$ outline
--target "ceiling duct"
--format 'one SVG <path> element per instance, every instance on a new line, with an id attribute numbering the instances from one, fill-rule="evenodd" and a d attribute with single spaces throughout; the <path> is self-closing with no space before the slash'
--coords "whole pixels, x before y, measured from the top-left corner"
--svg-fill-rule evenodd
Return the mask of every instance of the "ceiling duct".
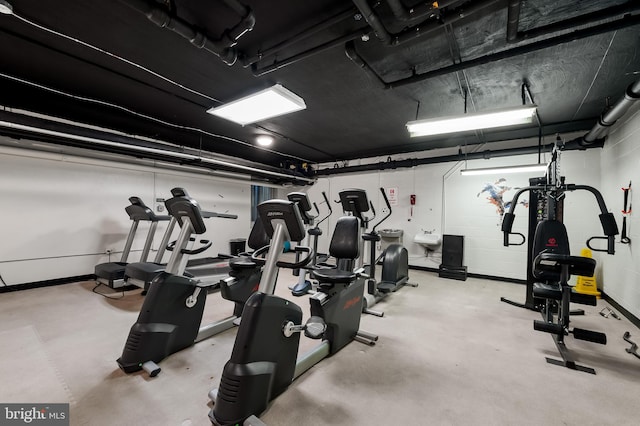
<path id="1" fill-rule="evenodd" d="M 542 146 L 534 146 L 502 149 L 498 150 L 489 150 L 434 157 L 405 159 L 406 160 L 389 160 L 385 162 L 381 162 L 362 165 L 343 167 L 326 168 L 317 170 L 316 176 L 326 176 L 351 173 L 359 173 L 372 171 L 393 170 L 400 168 L 409 168 L 421 165 L 470 160 L 495 158 L 519 155 L 534 154 L 539 153 L 541 149 L 551 150 L 554 145 L 553 143 Z M 602 143 L 595 143 L 587 147 L 583 145 L 577 140 L 573 140 L 564 144 L 563 151 L 580 150 L 584 150 L 590 148 L 602 148 Z"/>
<path id="2" fill-rule="evenodd" d="M 607 134 L 611 126 L 627 112 L 635 102 L 640 99 L 640 79 L 628 86 L 624 96 L 609 109 L 601 115 L 594 127 L 583 137 L 578 139 L 583 145 L 591 145 L 598 141 L 603 139 Z"/>
<path id="3" fill-rule="evenodd" d="M 433 19 L 431 14 L 422 22 L 410 27 L 408 27 L 397 33 L 389 33 L 379 17 L 369 4 L 367 0 L 352 0 L 369 25 L 374 31 L 378 39 L 387 45 L 392 46 L 397 46 L 423 36 L 437 30 L 442 31 L 445 23 L 450 24 L 489 7 L 500 4 L 504 0 L 486 0 L 479 2 L 468 2 L 461 6 L 443 13 L 441 7 L 438 14 L 438 20 Z"/>
<path id="4" fill-rule="evenodd" d="M 234 158 L 224 159 L 201 156 L 201 152 L 160 141 L 146 138 L 142 139 L 107 130 L 83 126 L 78 123 L 70 123 L 53 119 L 6 111 L 0 111 L 0 133 L 13 137 L 26 138 L 60 145 L 92 149 L 104 152 L 170 162 L 175 164 L 186 165 L 209 170 L 219 170 L 248 175 L 277 184 L 289 183 L 296 185 L 305 185 L 312 184 L 314 180 L 294 171 L 290 171 Z"/>
<path id="5" fill-rule="evenodd" d="M 255 17 L 251 9 L 236 0 L 223 0 L 224 3 L 242 18 L 236 26 L 225 30 L 218 40 L 212 40 L 193 26 L 176 16 L 171 16 L 165 8 L 152 1 L 144 0 L 127 0 L 122 3 L 143 14 L 152 22 L 162 28 L 170 29 L 188 40 L 195 46 L 215 54 L 225 63 L 230 66 L 234 64 L 238 57 L 237 51 L 232 47 L 236 45 L 238 39 L 247 32 L 252 30 L 255 24 Z"/>
<path id="6" fill-rule="evenodd" d="M 433 3 L 425 2 L 408 9 L 402 4 L 401 0 L 386 0 L 389 6 L 396 19 L 400 21 L 409 21 L 425 17 L 426 16 L 430 17 L 433 15 L 438 13 L 438 8 L 447 6 L 434 1 Z"/>
<path id="7" fill-rule="evenodd" d="M 600 10 L 588 13 L 534 28 L 524 31 L 518 31 L 519 19 L 521 0 L 510 0 L 508 8 L 507 41 L 511 43 L 535 38 L 582 26 L 604 21 L 608 19 L 620 17 L 640 10 L 640 2 L 633 0 L 628 1 L 625 3 Z"/>

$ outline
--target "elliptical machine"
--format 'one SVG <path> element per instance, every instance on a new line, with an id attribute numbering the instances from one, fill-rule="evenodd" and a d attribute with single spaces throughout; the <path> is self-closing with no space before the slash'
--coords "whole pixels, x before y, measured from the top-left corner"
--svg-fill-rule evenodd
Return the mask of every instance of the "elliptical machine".
<path id="1" fill-rule="evenodd" d="M 157 363 L 172 354 L 205 339 L 231 328 L 242 313 L 244 303 L 257 288 L 257 283 L 260 278 L 260 265 L 242 257 L 231 261 L 232 267 L 232 276 L 220 282 L 222 296 L 226 299 L 234 302 L 234 311 L 232 315 L 218 322 L 200 327 L 207 295 L 207 289 L 213 283 L 203 283 L 197 280 L 183 275 L 188 256 L 202 252 L 211 246 L 211 241 L 200 240 L 202 246 L 196 249 L 190 249 L 189 245 L 194 241 L 193 235 L 203 234 L 206 230 L 199 205 L 182 188 L 173 188 L 174 197 L 165 201 L 166 209 L 178 222 L 181 229 L 178 239 L 168 247 L 172 254 L 165 271 L 161 273 L 152 281 L 136 322 L 131 328 L 121 356 L 116 362 L 125 373 L 132 373 L 143 369 L 152 377 L 157 375 L 161 370 Z M 269 243 L 260 223 L 256 223 L 248 240 L 250 247 L 261 247 Z M 237 218 L 236 215 L 207 212 L 207 217 Z"/>
<path id="2" fill-rule="evenodd" d="M 305 237 L 301 243 L 303 246 L 309 242 L 310 234 L 307 237 L 307 229 L 314 225 L 314 221 L 319 215 L 319 211 L 316 203 L 312 203 L 317 213 L 316 215 L 309 214 L 312 209 L 310 200 L 307 194 L 303 192 L 294 192 L 287 194 L 287 199 L 292 202 L 296 203 L 299 212 L 305 228 Z M 303 268 L 299 269 L 294 269 L 293 274 L 298 276 L 298 281 L 294 286 L 290 288 L 294 296 L 301 296 L 308 293 L 312 287 L 311 281 L 307 280 L 307 270 Z"/>
<path id="3" fill-rule="evenodd" d="M 316 267 L 319 262 L 324 262 L 328 259 L 324 256 L 319 260 L 317 249 L 319 236 L 323 234 L 320 225 L 332 215 L 332 208 L 324 190 L 322 194 L 328 209 L 327 215 L 315 223 L 315 226 L 307 231 L 308 238 L 313 238 L 313 249 L 314 255 L 311 264 L 312 269 Z M 311 294 L 315 293 L 314 286 L 311 280 L 306 278 L 308 270 L 305 268 L 301 268 L 298 273 L 299 275 L 299 281 L 295 286 L 290 287 L 293 296 L 302 296 L 306 294 Z M 290 193 L 287 196 L 290 201 L 297 202 L 299 207 L 310 204 L 306 193 Z M 302 219 L 304 224 L 308 224 L 304 214 L 301 210 Z M 320 212 L 315 202 L 313 204 L 316 212 Z M 313 217 L 311 224 L 319 215 Z M 306 201 L 299 202 L 301 198 Z"/>
<path id="4" fill-rule="evenodd" d="M 370 242 L 370 250 L 369 265 L 364 266 L 365 273 L 368 278 L 364 295 L 363 312 L 380 317 L 384 316 L 383 312 L 370 309 L 390 293 L 406 285 L 417 287 L 417 284 L 408 283 L 408 251 L 400 244 L 392 244 L 376 259 L 375 244 L 382 239 L 375 229 L 379 225 L 390 216 L 392 212 L 390 204 L 383 187 L 380 189 L 389 213 L 375 225 L 371 232 L 367 233 L 368 224 L 377 216 L 373 204 L 369 201 L 365 190 L 350 188 L 339 192 L 340 201 L 344 211 L 359 219 L 361 237 L 360 242 L 362 251 L 366 242 Z M 383 258 L 381 282 L 376 281 L 375 273 L 376 263 Z M 370 217 L 365 215 L 369 210 L 373 213 Z"/>
<path id="5" fill-rule="evenodd" d="M 208 415 L 214 425 L 262 424 L 256 417 L 266 409 L 270 401 L 285 391 L 291 382 L 325 357 L 332 355 L 354 339 L 373 345 L 378 337 L 359 331 L 364 283 L 364 279 L 350 269 L 320 269 L 313 272 L 314 277 L 319 280 L 318 292 L 310 297 L 311 315 L 306 324 L 302 324 L 302 312 L 299 306 L 273 294 L 279 267 L 294 268 L 305 266 L 311 260 L 313 253 L 307 247 L 295 247 L 300 251 L 308 253 L 305 258 L 294 264 L 279 260 L 283 240 L 302 241 L 305 233 L 299 213 L 293 202 L 281 200 L 271 200 L 258 205 L 258 211 L 263 220 L 267 234 L 271 236 L 271 249 L 263 261 L 259 257 L 270 248 L 260 249 L 252 255 L 252 260 L 266 262 L 259 291 L 253 294 L 247 301 L 230 360 L 225 364 L 219 387 L 208 394 L 215 405 Z M 336 258 L 346 257 L 344 265 L 358 257 L 358 225 L 356 217 L 344 217 L 338 220 L 330 246 L 330 254 Z M 300 332 L 313 339 L 322 339 L 321 343 L 309 352 L 297 359 Z"/>
<path id="6" fill-rule="evenodd" d="M 417 283 L 409 283 L 408 269 L 408 250 L 400 243 L 390 244 L 376 259 L 376 243 L 381 241 L 381 236 L 375 229 L 391 216 L 392 209 L 384 188 L 379 188 L 387 208 L 388 214 L 375 224 L 370 232 L 362 234 L 362 239 L 369 243 L 369 266 L 366 270 L 369 277 L 364 295 L 363 312 L 369 314 L 381 317 L 384 316 L 384 312 L 372 310 L 373 306 L 393 292 L 395 292 L 406 285 L 413 287 L 418 287 Z M 378 282 L 375 275 L 376 265 L 382 258 L 382 269 L 381 280 Z"/>

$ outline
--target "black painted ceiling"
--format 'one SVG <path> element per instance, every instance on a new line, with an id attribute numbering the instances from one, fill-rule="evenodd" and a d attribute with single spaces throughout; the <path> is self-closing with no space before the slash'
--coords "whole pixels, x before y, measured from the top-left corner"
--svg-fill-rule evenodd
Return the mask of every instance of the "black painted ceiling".
<path id="1" fill-rule="evenodd" d="M 410 139 L 404 125 L 409 120 L 464 113 L 469 112 L 522 105 L 524 81 L 538 107 L 544 134 L 589 129 L 606 106 L 621 96 L 628 85 L 640 77 L 640 1 L 609 0 L 443 1 L 436 6 L 414 1 L 276 0 L 269 1 L 241 0 L 255 18 L 254 29 L 240 37 L 235 48 L 239 59 L 231 66 L 209 51 L 197 47 L 172 30 L 158 26 L 133 7 L 156 8 L 216 41 L 229 29 L 241 24 L 241 16 L 230 8 L 226 1 L 182 0 L 61 1 L 9 0 L 16 15 L 0 15 L 0 104 L 90 124 L 279 167 L 288 162 L 329 162 L 534 136 L 538 134 L 537 125 L 514 131 L 488 131 L 440 137 Z M 307 110 L 242 127 L 205 113 L 206 109 L 278 82 L 305 99 Z M 507 42 L 508 3 L 520 7 L 519 20 L 511 30 L 515 40 Z M 265 133 L 277 137 L 270 152 L 255 146 L 254 136 Z M 416 19 L 404 21 L 394 15 L 390 5 L 397 4 L 408 14 L 429 11 Z M 305 37 L 300 36 L 307 29 L 337 15 L 336 22 Z M 245 66 L 263 52 L 285 41 L 287 45 L 250 66 Z M 555 28 L 567 20 L 566 29 Z"/>

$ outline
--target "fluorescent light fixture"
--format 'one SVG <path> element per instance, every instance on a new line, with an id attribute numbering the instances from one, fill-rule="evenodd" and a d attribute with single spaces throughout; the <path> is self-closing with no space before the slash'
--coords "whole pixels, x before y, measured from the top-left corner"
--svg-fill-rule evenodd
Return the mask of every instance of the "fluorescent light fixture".
<path id="1" fill-rule="evenodd" d="M 243 126 L 266 119 L 306 109 L 306 105 L 303 99 L 282 86 L 278 84 L 258 92 L 217 107 L 211 108 L 206 112 L 237 123 Z"/>
<path id="2" fill-rule="evenodd" d="M 460 116 L 453 116 L 413 121 L 408 122 L 406 125 L 411 137 L 425 136 L 459 132 L 515 125 L 531 124 L 537 108 L 535 105 L 528 105 L 524 107 L 512 108 L 479 113 L 471 113 Z"/>
<path id="3" fill-rule="evenodd" d="M 256 137 L 256 142 L 261 146 L 269 146 L 273 143 L 274 139 L 274 138 L 268 135 L 260 135 Z"/>
<path id="4" fill-rule="evenodd" d="M 0 14 L 4 14 L 8 15 L 13 14 L 13 8 L 11 4 L 8 1 L 4 0 L 0 0 Z"/>
<path id="5" fill-rule="evenodd" d="M 548 169 L 546 164 L 534 164 L 532 165 L 508 166 L 504 167 L 483 168 L 475 169 L 461 169 L 461 175 L 466 176 L 478 175 L 497 174 L 526 173 L 525 172 L 533 173 L 534 172 L 544 172 Z"/>

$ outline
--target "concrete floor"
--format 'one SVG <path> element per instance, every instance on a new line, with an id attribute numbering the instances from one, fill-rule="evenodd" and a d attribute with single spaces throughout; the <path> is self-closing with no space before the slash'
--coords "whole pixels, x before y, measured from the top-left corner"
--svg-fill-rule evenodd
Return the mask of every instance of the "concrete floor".
<path id="1" fill-rule="evenodd" d="M 270 425 L 596 425 L 637 425 L 640 421 L 640 360 L 625 352 L 624 331 L 631 331 L 632 339 L 640 343 L 640 331 L 626 319 L 618 320 L 597 315 L 607 303 L 600 301 L 598 307 L 585 307 L 588 315 L 572 320 L 575 326 L 606 332 L 610 341 L 604 346 L 567 338 L 567 344 L 581 363 L 597 369 L 597 376 L 547 364 L 544 357 L 557 355 L 551 336 L 532 329 L 532 322 L 541 315 L 499 302 L 501 295 L 516 300 L 524 299 L 525 286 L 477 279 L 464 282 L 439 278 L 431 272 L 411 271 L 412 280 L 420 287 L 403 289 L 375 307 L 386 312 L 383 318 L 363 315 L 361 329 L 380 335 L 378 345 L 371 347 L 355 342 L 305 373 L 261 416 Z M 126 293 L 123 299 L 109 300 L 92 292 L 93 281 L 0 294 L 0 402 L 70 402 L 72 425 L 209 425 L 207 392 L 218 385 L 222 368 L 230 353 L 236 333 L 233 329 L 167 358 L 161 363 L 162 373 L 153 379 L 141 373 L 126 376 L 114 362 L 120 355 L 131 325 L 135 322 L 142 299 L 138 290 Z M 215 293 L 207 301 L 206 322 L 229 315 L 232 306 Z M 294 282 L 290 275 L 282 274 L 277 293 L 287 297 L 286 285 Z M 294 299 L 307 311 L 308 301 L 303 297 Z M 316 344 L 303 337 L 305 349 Z"/>

